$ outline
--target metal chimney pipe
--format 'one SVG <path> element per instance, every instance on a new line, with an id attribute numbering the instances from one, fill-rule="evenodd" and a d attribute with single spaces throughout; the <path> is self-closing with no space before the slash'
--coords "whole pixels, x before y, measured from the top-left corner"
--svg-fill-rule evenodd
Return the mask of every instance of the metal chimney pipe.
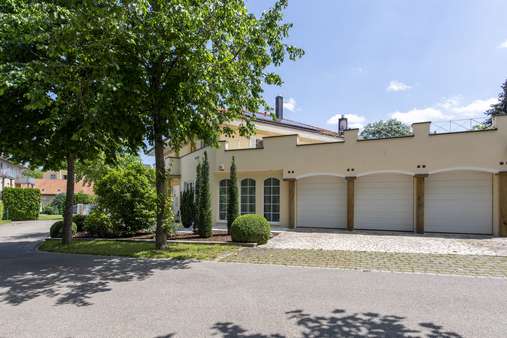
<path id="1" fill-rule="evenodd" d="M 283 97 L 281 96 L 276 96 L 275 103 L 275 111 L 276 119 L 279 120 L 283 120 Z"/>

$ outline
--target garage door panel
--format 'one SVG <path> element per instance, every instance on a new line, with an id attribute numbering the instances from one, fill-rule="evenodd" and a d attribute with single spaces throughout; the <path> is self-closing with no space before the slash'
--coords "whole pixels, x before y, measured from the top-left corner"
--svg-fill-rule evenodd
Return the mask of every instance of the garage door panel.
<path id="1" fill-rule="evenodd" d="M 488 173 L 468 171 L 455 171 L 430 175 L 426 180 L 425 195 L 425 231 L 430 232 L 437 232 L 483 234 L 492 234 L 492 175 Z"/>
<path id="2" fill-rule="evenodd" d="M 359 177 L 356 181 L 355 220 L 355 228 L 360 229 L 384 230 L 399 231 L 411 231 L 413 228 L 413 180 L 411 176 L 398 174 L 381 174 Z"/>
<path id="3" fill-rule="evenodd" d="M 341 178 L 329 176 L 317 176 L 302 179 L 297 181 L 297 227 L 304 227 L 341 228 L 345 228 L 346 220 L 346 189 L 345 180 Z"/>

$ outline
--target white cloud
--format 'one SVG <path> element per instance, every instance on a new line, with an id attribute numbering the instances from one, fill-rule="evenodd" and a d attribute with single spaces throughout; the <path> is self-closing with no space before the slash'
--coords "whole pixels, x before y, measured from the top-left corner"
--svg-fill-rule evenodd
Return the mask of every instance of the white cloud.
<path id="1" fill-rule="evenodd" d="M 284 109 L 285 109 L 291 112 L 293 112 L 295 111 L 297 107 L 297 103 L 295 99 L 293 98 L 289 98 L 285 100 L 284 101 L 283 105 Z"/>
<path id="2" fill-rule="evenodd" d="M 461 119 L 467 119 L 481 116 L 486 111 L 491 107 L 491 105 L 497 102 L 497 98 L 491 98 L 482 100 L 480 99 L 464 105 L 461 103 L 462 99 L 458 97 L 444 100 L 431 107 L 417 108 L 404 112 L 395 112 L 391 114 L 391 118 L 394 118 L 408 124 L 416 122 L 431 121 L 441 121 Z"/>
<path id="3" fill-rule="evenodd" d="M 359 129 L 363 128 L 366 123 L 366 117 L 358 115 L 352 114 L 345 114 L 345 116 L 348 120 L 348 128 L 359 128 Z M 340 119 L 342 115 L 343 114 L 337 114 L 327 119 L 327 124 L 333 125 L 337 126 L 339 118 Z"/>
<path id="4" fill-rule="evenodd" d="M 398 81 L 395 80 L 391 81 L 386 89 L 387 91 L 392 92 L 398 92 L 410 90 L 412 88 L 411 86 L 399 81 Z"/>
<path id="5" fill-rule="evenodd" d="M 497 47 L 499 48 L 507 48 L 507 40 L 506 40 Z"/>

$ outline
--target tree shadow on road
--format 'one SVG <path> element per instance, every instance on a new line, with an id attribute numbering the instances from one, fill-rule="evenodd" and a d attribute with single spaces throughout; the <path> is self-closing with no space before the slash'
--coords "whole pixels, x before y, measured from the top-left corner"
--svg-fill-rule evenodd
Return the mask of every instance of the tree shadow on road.
<path id="1" fill-rule="evenodd" d="M 411 337 L 446 338 L 462 338 L 460 334 L 446 330 L 441 326 L 428 322 L 419 323 L 417 328 L 411 328 L 404 324 L 405 317 L 394 315 L 383 315 L 371 312 L 365 313 L 355 313 L 347 314 L 346 310 L 338 309 L 333 311 L 331 315 L 327 316 L 316 316 L 306 313 L 302 310 L 295 310 L 286 313 L 290 321 L 294 321 L 300 331 L 297 335 L 291 334 L 291 337 L 311 338 L 316 337 L 332 338 L 337 337 L 374 337 L 405 338 Z M 270 334 L 250 333 L 245 329 L 238 325 L 230 322 L 218 322 L 212 328 L 215 336 L 220 335 L 225 338 L 230 338 L 234 337 L 243 338 L 280 338 L 287 336 L 280 334 Z"/>
<path id="2" fill-rule="evenodd" d="M 56 305 L 71 304 L 78 306 L 92 305 L 91 298 L 94 294 L 111 291 L 111 283 L 135 281 L 142 281 L 152 276 L 157 270 L 184 269 L 189 268 L 189 261 L 173 260 L 143 260 L 131 258 L 103 257 L 80 255 L 72 255 L 49 253 L 39 253 L 30 255 L 21 256 L 14 259 L 0 259 L 0 304 L 18 305 L 41 296 L 50 297 L 56 299 Z M 23 243 L 17 242 L 18 246 Z"/>

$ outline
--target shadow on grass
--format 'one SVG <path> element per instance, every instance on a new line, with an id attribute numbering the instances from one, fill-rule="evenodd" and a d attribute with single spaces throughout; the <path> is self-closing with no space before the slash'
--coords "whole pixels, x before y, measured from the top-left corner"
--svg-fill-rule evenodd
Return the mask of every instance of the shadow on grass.
<path id="1" fill-rule="evenodd" d="M 142 260 L 131 258 L 101 257 L 45 253 L 31 254 L 18 253 L 18 256 L 8 256 L 0 257 L 0 303 L 18 305 L 41 296 L 55 298 L 55 305 L 72 304 L 78 306 L 85 306 L 92 305 L 90 299 L 95 294 L 111 291 L 111 283 L 135 281 L 142 281 L 152 276 L 157 270 L 184 269 L 189 268 L 189 262 L 182 260 L 166 260 L 162 261 L 148 260 Z M 0 252 L 14 252 L 23 246 L 34 245 L 34 243 L 17 242 L 13 243 L 5 242 L 0 244 Z"/>
<path id="2" fill-rule="evenodd" d="M 286 313 L 289 321 L 294 321 L 297 326 L 298 333 L 289 335 L 292 337 L 300 337 L 304 338 L 317 337 L 329 338 L 334 337 L 388 337 L 393 338 L 426 337 L 458 338 L 463 337 L 459 334 L 454 332 L 446 331 L 442 326 L 428 322 L 419 323 L 417 328 L 409 328 L 403 323 L 404 317 L 393 315 L 384 315 L 376 313 L 354 313 L 348 314 L 344 309 L 335 309 L 330 316 L 316 316 L 306 313 L 302 310 L 295 310 Z M 230 322 L 219 322 L 212 327 L 213 335 L 228 338 L 238 337 L 241 338 L 279 338 L 287 336 L 280 334 L 272 334 L 250 333 L 245 329 L 240 326 Z"/>

